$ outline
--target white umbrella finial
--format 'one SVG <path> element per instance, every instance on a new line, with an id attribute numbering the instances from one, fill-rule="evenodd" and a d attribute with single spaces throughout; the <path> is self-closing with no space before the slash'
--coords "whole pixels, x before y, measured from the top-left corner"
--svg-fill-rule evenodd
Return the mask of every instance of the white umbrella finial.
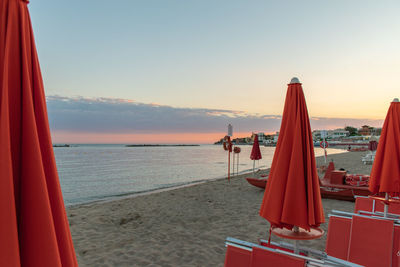
<path id="1" fill-rule="evenodd" d="M 299 79 L 297 77 L 293 77 L 290 82 L 290 84 L 300 83 Z"/>
<path id="2" fill-rule="evenodd" d="M 394 98 L 392 102 L 399 102 L 399 99 L 398 98 Z"/>

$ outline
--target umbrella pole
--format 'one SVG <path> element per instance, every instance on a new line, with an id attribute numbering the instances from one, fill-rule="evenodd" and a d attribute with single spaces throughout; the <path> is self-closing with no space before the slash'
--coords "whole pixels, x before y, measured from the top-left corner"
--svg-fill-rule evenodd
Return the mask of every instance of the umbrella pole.
<path id="1" fill-rule="evenodd" d="M 294 252 L 295 254 L 299 254 L 298 240 L 294 240 Z M 297 226 L 293 226 L 293 232 L 299 232 L 299 227 Z"/>
<path id="2" fill-rule="evenodd" d="M 236 173 L 238 174 L 239 158 L 239 154 L 238 152 L 237 159 L 237 169 Z"/>
<path id="3" fill-rule="evenodd" d="M 228 181 L 230 181 L 230 151 L 228 151 Z"/>
<path id="4" fill-rule="evenodd" d="M 327 162 L 327 158 L 326 145 L 325 136 L 324 134 L 323 141 L 323 146 L 324 152 L 324 156 L 325 166 Z"/>
<path id="5" fill-rule="evenodd" d="M 385 193 L 385 198 L 386 202 L 384 204 L 384 216 L 386 219 L 388 212 L 388 206 L 387 201 L 389 200 L 389 196 L 388 193 Z"/>
<path id="6" fill-rule="evenodd" d="M 253 160 L 253 175 L 255 172 L 255 160 Z"/>
<path id="7" fill-rule="evenodd" d="M 232 169 L 232 176 L 235 176 L 235 153 L 232 153 L 233 158 Z"/>

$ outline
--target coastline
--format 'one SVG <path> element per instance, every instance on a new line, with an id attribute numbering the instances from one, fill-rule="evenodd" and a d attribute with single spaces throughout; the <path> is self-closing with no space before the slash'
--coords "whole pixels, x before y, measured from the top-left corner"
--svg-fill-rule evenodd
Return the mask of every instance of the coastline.
<path id="1" fill-rule="evenodd" d="M 267 238 L 269 223 L 258 215 L 264 191 L 251 185 L 243 178 L 248 177 L 253 173 L 246 173 L 232 178 L 229 183 L 226 178 L 210 180 L 177 188 L 169 188 L 160 192 L 152 192 L 141 195 L 133 195 L 121 199 L 75 205 L 67 208 L 67 212 L 79 266 L 145 266 L 149 265 L 164 266 L 223 266 L 225 254 L 224 240 L 229 236 L 257 243 L 258 238 Z M 328 155 L 328 161 L 333 159 L 337 168 L 343 168 L 354 173 L 369 173 L 371 166 L 361 164 L 361 157 L 366 153 L 358 152 L 347 152 L 339 154 Z M 335 209 L 353 211 L 354 203 L 329 199 L 323 199 L 326 221 L 330 210 Z M 326 235 L 322 239 L 311 241 L 306 241 L 302 244 L 317 249 L 324 250 Z M 317 157 L 317 167 L 323 163 L 323 157 Z M 321 228 L 327 231 L 327 222 Z M 263 170 L 256 175 L 268 172 L 268 170 Z M 278 240 L 273 236 L 271 240 Z"/>

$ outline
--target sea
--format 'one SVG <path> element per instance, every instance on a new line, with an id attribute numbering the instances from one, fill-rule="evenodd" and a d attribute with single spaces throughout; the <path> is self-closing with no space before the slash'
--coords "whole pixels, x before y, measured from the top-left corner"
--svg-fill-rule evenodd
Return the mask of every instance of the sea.
<path id="1" fill-rule="evenodd" d="M 195 184 L 210 180 L 227 177 L 228 169 L 228 153 L 219 145 L 142 147 L 128 147 L 124 145 L 88 145 L 81 144 L 68 147 L 54 147 L 55 155 L 64 201 L 67 206 L 99 201 L 106 201 L 124 197 Z M 231 175 L 241 174 L 253 170 L 253 162 L 250 158 L 252 146 L 248 145 L 242 145 L 240 154 L 235 156 L 235 168 L 232 170 L 232 153 L 230 169 Z M 255 161 L 255 170 L 269 168 L 273 158 L 275 147 L 261 147 L 262 160 Z M 315 156 L 323 156 L 323 149 L 315 147 Z M 335 149 L 328 149 L 328 154 L 343 153 L 343 150 Z"/>

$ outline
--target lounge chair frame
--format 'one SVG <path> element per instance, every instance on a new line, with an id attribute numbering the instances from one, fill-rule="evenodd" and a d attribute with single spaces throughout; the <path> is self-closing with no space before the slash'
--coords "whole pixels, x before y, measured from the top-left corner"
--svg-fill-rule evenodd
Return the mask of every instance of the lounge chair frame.
<path id="1" fill-rule="evenodd" d="M 313 267 L 331 266 L 332 267 L 343 266 L 354 267 L 358 267 L 363 266 L 353 263 L 337 258 L 328 255 L 324 252 L 304 247 L 299 247 L 299 252 L 307 255 L 311 255 L 318 258 L 314 258 L 285 251 L 284 250 L 271 248 L 245 241 L 230 237 L 227 237 L 225 244 L 227 246 L 231 246 L 251 251 L 253 247 L 255 247 L 277 253 L 283 254 L 294 257 L 304 259 L 306 262 L 306 266 Z M 271 242 L 272 245 L 280 247 L 284 249 L 294 250 L 294 245 L 284 242 Z M 260 240 L 260 242 L 269 242 L 264 240 Z"/>

